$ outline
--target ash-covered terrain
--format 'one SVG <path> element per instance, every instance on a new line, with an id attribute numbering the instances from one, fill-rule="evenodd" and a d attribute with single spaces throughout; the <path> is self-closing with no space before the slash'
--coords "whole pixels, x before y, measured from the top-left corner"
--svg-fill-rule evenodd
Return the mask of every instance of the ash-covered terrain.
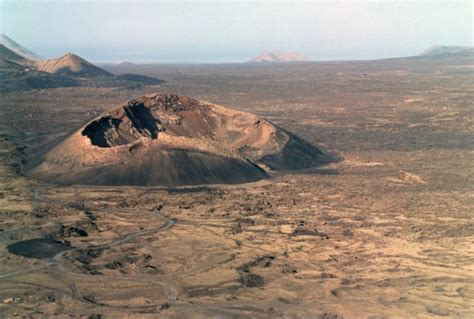
<path id="1" fill-rule="evenodd" d="M 258 131 L 257 117 L 337 157 L 340 161 L 296 171 L 274 170 L 269 177 L 251 183 L 174 186 L 79 185 L 73 180 L 59 185 L 53 180 L 28 177 L 30 166 L 64 167 L 64 174 L 74 175 L 83 162 L 75 160 L 91 153 L 71 142 L 76 137 L 107 152 L 124 146 L 131 155 L 123 156 L 124 168 L 136 159 L 128 150 L 138 138 L 146 145 L 167 132 L 172 140 L 187 134 L 174 134 L 179 126 L 163 123 L 154 130 L 133 130 L 123 104 L 157 92 L 156 86 L 80 86 L 3 92 L 0 121 L 0 317 L 171 318 L 472 318 L 474 294 L 473 154 L 473 58 L 467 52 L 378 61 L 274 64 L 204 65 L 110 65 L 101 67 L 112 74 L 133 73 L 165 80 L 159 91 L 169 96 L 190 97 L 207 105 L 221 105 L 246 114 L 243 129 Z M 255 165 L 260 161 L 258 150 L 241 150 Z M 225 142 L 218 133 L 213 138 L 231 150 L 232 140 Z M 113 118 L 122 118 L 124 126 L 109 125 Z M 104 116 L 111 116 L 107 125 L 96 127 Z M 207 134 L 189 137 L 210 140 Z M 243 135 L 227 134 L 238 141 Z"/>

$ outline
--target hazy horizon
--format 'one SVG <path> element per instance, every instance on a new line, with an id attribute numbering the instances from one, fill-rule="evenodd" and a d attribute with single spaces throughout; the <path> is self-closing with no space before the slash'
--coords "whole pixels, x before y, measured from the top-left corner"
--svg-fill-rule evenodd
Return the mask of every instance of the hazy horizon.
<path id="1" fill-rule="evenodd" d="M 472 3 L 468 1 L 437 3 L 422 1 L 407 3 L 385 2 L 295 2 L 280 1 L 252 3 L 248 1 L 228 2 L 197 1 L 193 2 L 143 1 L 139 2 L 121 1 L 81 2 L 59 1 L 33 2 L 3 1 L 0 8 L 2 20 L 0 32 L 27 48 L 47 58 L 60 56 L 67 52 L 73 52 L 93 62 L 114 62 L 211 63 L 242 62 L 250 59 L 263 51 L 297 51 L 315 60 L 347 60 L 370 59 L 415 55 L 434 45 L 461 45 L 472 46 Z"/>

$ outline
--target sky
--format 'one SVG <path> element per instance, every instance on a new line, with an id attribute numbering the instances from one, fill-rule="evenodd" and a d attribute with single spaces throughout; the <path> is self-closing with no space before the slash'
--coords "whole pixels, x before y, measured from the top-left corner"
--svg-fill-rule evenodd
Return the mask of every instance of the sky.
<path id="1" fill-rule="evenodd" d="M 216 63 L 241 62 L 250 59 L 265 50 L 296 51 L 316 60 L 337 60 L 372 59 L 415 55 L 433 45 L 473 45 L 473 1 L 453 1 L 437 2 L 418 0 L 408 2 L 404 1 L 252 1 L 248 0 L 234 1 L 160 1 L 102 0 L 90 1 L 44 0 L 40 1 L 0 0 L 0 32 L 43 57 L 58 57 L 67 52 L 73 52 L 93 62 L 111 62 Z"/>

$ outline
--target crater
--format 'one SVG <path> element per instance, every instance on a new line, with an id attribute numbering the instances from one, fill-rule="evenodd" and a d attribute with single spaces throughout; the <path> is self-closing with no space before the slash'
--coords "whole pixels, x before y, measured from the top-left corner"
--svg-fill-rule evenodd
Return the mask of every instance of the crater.
<path id="1" fill-rule="evenodd" d="M 159 120 L 153 116 L 149 108 L 142 103 L 135 103 L 123 107 L 124 113 L 119 117 L 105 116 L 93 121 L 82 130 L 82 135 L 89 137 L 92 144 L 103 148 L 124 145 L 131 143 L 142 137 L 149 139 L 156 139 L 158 135 L 160 122 Z"/>

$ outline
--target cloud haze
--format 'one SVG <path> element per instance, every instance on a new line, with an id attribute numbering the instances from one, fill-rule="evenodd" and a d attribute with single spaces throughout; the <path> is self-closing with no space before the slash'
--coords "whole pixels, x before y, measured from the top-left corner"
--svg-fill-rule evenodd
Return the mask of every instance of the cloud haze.
<path id="1" fill-rule="evenodd" d="M 35 2 L 1 1 L 1 32 L 41 55 L 51 57 L 71 51 L 93 61 L 118 61 L 129 60 L 141 62 L 147 61 L 168 62 L 237 62 L 247 60 L 263 50 L 283 50 L 298 51 L 317 60 L 340 59 L 366 59 L 413 55 L 433 45 L 439 44 L 454 45 L 472 45 L 472 1 L 435 3 L 423 1 L 406 3 L 386 2 L 299 2 L 274 1 L 253 3 L 247 1 L 231 2 L 135 1 L 97 1 L 93 2 L 47 1 Z"/>

